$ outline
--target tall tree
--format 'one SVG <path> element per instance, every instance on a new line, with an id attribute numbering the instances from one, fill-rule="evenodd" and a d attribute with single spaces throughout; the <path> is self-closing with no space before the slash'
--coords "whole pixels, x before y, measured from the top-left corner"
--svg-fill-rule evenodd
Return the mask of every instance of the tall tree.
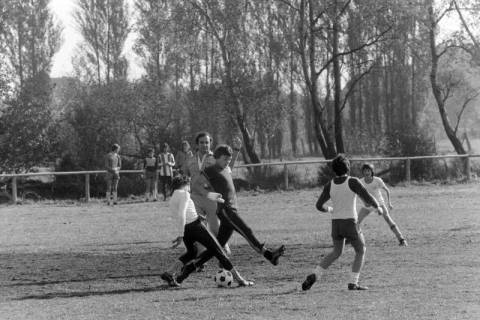
<path id="1" fill-rule="evenodd" d="M 84 42 L 79 48 L 74 59 L 74 64 L 87 70 L 79 69 L 89 77 L 93 77 L 93 81 L 98 84 L 109 83 L 113 80 L 125 79 L 127 72 L 127 61 L 123 53 L 125 42 L 130 31 L 128 6 L 126 0 L 79 0 L 77 10 L 74 14 L 75 21 L 83 37 Z"/>

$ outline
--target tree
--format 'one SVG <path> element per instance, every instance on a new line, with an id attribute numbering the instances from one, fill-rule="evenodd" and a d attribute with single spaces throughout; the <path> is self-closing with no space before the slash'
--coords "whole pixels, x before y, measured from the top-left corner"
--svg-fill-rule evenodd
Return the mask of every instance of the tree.
<path id="1" fill-rule="evenodd" d="M 433 0 L 426 0 L 426 3 L 428 12 L 426 26 L 429 37 L 429 43 L 431 58 L 430 82 L 432 91 L 442 122 L 446 134 L 451 143 L 458 154 L 466 154 L 466 151 L 457 135 L 456 131 L 452 125 L 447 112 L 446 105 L 447 100 L 450 98 L 451 88 L 442 86 L 438 79 L 438 71 L 440 58 L 447 52 L 448 46 L 443 45 L 439 48 L 437 42 L 438 24 L 448 11 L 452 10 L 451 4 L 445 9 L 435 10 Z"/>
<path id="2" fill-rule="evenodd" d="M 98 84 L 109 83 L 113 80 L 125 79 L 127 71 L 127 61 L 123 54 L 124 45 L 130 30 L 128 18 L 129 16 L 128 7 L 125 0 L 118 1 L 110 0 L 79 0 L 78 4 L 78 8 L 74 15 L 75 20 L 85 42 L 80 46 L 74 59 L 74 65 L 81 68 L 78 71 L 90 80 Z"/>

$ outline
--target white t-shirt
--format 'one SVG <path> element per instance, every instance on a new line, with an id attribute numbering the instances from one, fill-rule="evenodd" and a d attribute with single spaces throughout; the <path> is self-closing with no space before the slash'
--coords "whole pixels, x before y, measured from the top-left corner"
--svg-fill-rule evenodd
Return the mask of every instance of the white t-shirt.
<path id="1" fill-rule="evenodd" d="M 332 215 L 332 219 L 353 219 L 357 221 L 356 199 L 357 197 L 355 193 L 350 189 L 349 184 L 349 177 L 342 184 L 336 184 L 332 179 L 330 187 L 330 196 L 334 209 Z"/>
<path id="2" fill-rule="evenodd" d="M 373 180 L 369 183 L 366 182 L 364 177 L 360 179 L 362 183 L 368 192 L 374 196 L 381 206 L 385 204 L 382 194 L 381 190 L 386 187 L 386 186 L 382 179 L 378 177 L 374 176 L 373 175 Z"/>
<path id="3" fill-rule="evenodd" d="M 177 219 L 176 230 L 177 237 L 179 236 L 183 236 L 184 232 L 184 226 L 189 223 L 195 221 L 198 217 L 194 204 L 190 197 L 190 193 L 185 190 L 178 189 L 174 191 L 169 203 L 171 212 L 174 218 Z"/>

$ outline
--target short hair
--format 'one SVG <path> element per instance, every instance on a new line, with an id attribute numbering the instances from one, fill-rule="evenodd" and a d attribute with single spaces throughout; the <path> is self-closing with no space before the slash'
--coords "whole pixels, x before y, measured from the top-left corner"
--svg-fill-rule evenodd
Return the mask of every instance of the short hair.
<path id="1" fill-rule="evenodd" d="M 184 140 L 183 140 L 181 144 L 183 146 L 181 147 L 186 146 L 187 146 L 190 151 L 191 147 L 188 141 Z"/>
<path id="2" fill-rule="evenodd" d="M 370 163 L 367 163 L 363 164 L 363 165 L 361 169 L 362 172 L 367 169 L 371 170 L 372 174 L 372 176 L 375 175 L 374 165 Z"/>
<path id="3" fill-rule="evenodd" d="M 163 148 L 166 148 L 167 151 L 171 150 L 170 149 L 170 148 L 169 144 L 165 142 L 163 145 Z"/>
<path id="4" fill-rule="evenodd" d="M 116 151 L 120 149 L 120 145 L 116 143 L 111 146 L 111 151 Z"/>
<path id="5" fill-rule="evenodd" d="M 152 148 L 148 148 L 147 150 L 147 154 L 148 153 L 154 152 L 154 149 Z"/>
<path id="6" fill-rule="evenodd" d="M 350 169 L 350 163 L 349 161 L 344 154 L 339 154 L 333 159 L 331 163 L 332 169 L 338 177 L 339 176 L 340 176 L 348 173 Z"/>
<path id="7" fill-rule="evenodd" d="M 227 145 L 223 144 L 221 144 L 216 147 L 213 154 L 214 158 L 217 159 L 224 155 L 227 156 L 232 157 L 233 155 L 233 151 L 231 147 Z"/>
<path id="8" fill-rule="evenodd" d="M 199 139 L 203 137 L 208 137 L 210 141 L 211 144 L 213 140 L 211 134 L 209 132 L 203 131 L 204 132 L 200 132 L 196 135 L 195 142 L 197 146 L 199 143 Z"/>
<path id="9" fill-rule="evenodd" d="M 188 177 L 179 175 L 173 178 L 171 185 L 172 192 L 185 186 L 189 184 L 190 183 L 190 179 Z"/>

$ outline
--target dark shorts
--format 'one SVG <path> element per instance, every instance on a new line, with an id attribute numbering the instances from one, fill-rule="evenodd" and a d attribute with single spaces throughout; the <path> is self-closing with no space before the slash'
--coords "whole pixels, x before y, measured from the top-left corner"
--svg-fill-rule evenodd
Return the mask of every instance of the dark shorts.
<path id="1" fill-rule="evenodd" d="M 353 241 L 358 240 L 360 236 L 357 223 L 354 219 L 332 219 L 332 230 L 331 235 L 333 240 L 343 240 L 344 238 L 348 239 L 353 242 Z"/>

